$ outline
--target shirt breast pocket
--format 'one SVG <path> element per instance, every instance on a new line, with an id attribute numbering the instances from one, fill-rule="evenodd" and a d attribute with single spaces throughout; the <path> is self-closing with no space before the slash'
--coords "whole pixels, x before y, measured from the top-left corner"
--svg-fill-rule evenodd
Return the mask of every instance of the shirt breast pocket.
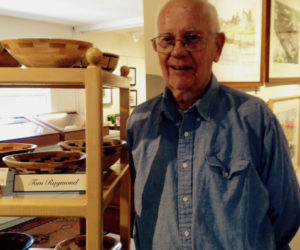
<path id="1" fill-rule="evenodd" d="M 210 171 L 211 171 L 217 174 L 222 178 L 222 177 L 228 180 L 229 180 L 235 177 L 235 176 L 242 175 L 244 171 L 246 171 L 250 164 L 249 160 L 235 158 L 225 159 L 227 160 L 222 160 L 216 156 L 206 156 L 206 161 L 210 167 Z"/>
<path id="2" fill-rule="evenodd" d="M 217 206 L 221 204 L 225 205 L 226 208 L 230 208 L 232 203 L 233 207 L 237 205 L 244 207 L 246 202 L 249 198 L 249 194 L 251 183 L 250 177 L 251 173 L 250 167 L 252 161 L 238 158 L 223 159 L 219 157 L 210 155 L 211 156 L 206 156 L 206 167 L 204 171 L 205 180 L 203 189 L 206 199 Z"/>

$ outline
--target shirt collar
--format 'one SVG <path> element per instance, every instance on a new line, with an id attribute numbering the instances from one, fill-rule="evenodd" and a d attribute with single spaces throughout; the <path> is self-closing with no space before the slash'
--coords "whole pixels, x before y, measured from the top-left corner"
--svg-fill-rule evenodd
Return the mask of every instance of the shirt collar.
<path id="1" fill-rule="evenodd" d="M 215 76 L 213 74 L 210 82 L 208 88 L 202 97 L 193 105 L 197 110 L 199 114 L 203 119 L 208 120 L 211 116 L 212 109 L 214 106 L 214 104 L 217 99 L 217 95 L 219 88 L 219 84 Z M 166 87 L 164 93 L 163 92 L 162 112 L 165 116 L 167 118 L 173 121 L 181 120 L 181 116 L 178 110 L 177 109 L 177 105 L 175 100 L 170 90 Z"/>

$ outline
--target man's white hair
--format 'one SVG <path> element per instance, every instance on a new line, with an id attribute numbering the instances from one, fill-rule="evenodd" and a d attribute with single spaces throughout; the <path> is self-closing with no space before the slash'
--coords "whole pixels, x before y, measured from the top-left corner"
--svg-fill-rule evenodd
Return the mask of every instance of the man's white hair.
<path id="1" fill-rule="evenodd" d="M 209 20 L 210 28 L 211 32 L 214 33 L 219 33 L 220 31 L 220 25 L 217 11 L 214 5 L 209 2 L 207 1 L 209 0 L 169 0 L 160 8 L 158 13 L 157 14 L 156 18 L 157 22 L 156 29 L 158 29 L 158 24 L 161 14 L 170 3 L 175 2 L 181 2 L 179 1 L 195 3 L 200 5 L 203 6 L 202 11 L 206 11 L 203 13 L 206 13 Z"/>

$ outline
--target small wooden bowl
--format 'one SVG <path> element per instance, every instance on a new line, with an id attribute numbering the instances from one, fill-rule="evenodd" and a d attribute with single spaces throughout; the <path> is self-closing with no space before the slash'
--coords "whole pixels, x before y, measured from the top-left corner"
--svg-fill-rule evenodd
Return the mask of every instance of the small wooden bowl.
<path id="1" fill-rule="evenodd" d="M 84 235 L 78 235 L 74 237 L 69 239 L 64 240 L 60 242 L 56 245 L 55 250 L 86 250 L 86 236 Z M 106 250 L 120 250 L 122 245 L 121 244 L 119 241 L 111 237 L 107 236 L 103 236 L 103 249 Z"/>
<path id="2" fill-rule="evenodd" d="M 119 57 L 120 56 L 112 53 L 104 52 L 103 51 L 101 62 L 100 60 L 100 65 L 102 69 L 107 71 L 112 72 L 115 70 L 118 63 Z"/>
<path id="3" fill-rule="evenodd" d="M 31 152 L 35 150 L 37 147 L 38 146 L 34 144 L 20 143 L 0 143 L 0 158 L 1 158 L 7 155 L 19 153 Z"/>
<path id="4" fill-rule="evenodd" d="M 26 250 L 30 248 L 32 246 L 34 242 L 34 238 L 30 235 L 24 233 L 14 232 L 0 232 L 0 241 L 1 249 L 11 249 L 11 250 L 15 249 Z"/>
<path id="5" fill-rule="evenodd" d="M 9 51 L 12 56 L 19 62 L 24 65 L 28 67 L 71 67 L 79 63 L 84 56 L 88 48 L 92 47 L 92 43 L 82 41 L 67 39 L 58 39 L 36 38 L 24 38 L 22 39 L 13 39 L 5 40 L 1 41 L 2 46 Z"/>
<path id="6" fill-rule="evenodd" d="M 125 147 L 127 143 L 123 140 L 111 139 L 113 140 L 103 140 L 103 153 L 102 170 L 106 170 L 116 162 L 120 157 L 122 151 Z M 85 140 L 69 140 L 67 141 L 59 142 L 60 147 L 65 151 L 86 152 L 86 145 Z"/>
<path id="7" fill-rule="evenodd" d="M 50 151 L 45 152 L 25 153 L 9 155 L 2 158 L 3 162 L 15 173 L 32 174 L 37 174 L 41 173 L 45 174 L 66 173 L 72 173 L 77 171 L 81 166 L 85 164 L 85 160 L 86 156 L 85 153 L 79 152 Z"/>

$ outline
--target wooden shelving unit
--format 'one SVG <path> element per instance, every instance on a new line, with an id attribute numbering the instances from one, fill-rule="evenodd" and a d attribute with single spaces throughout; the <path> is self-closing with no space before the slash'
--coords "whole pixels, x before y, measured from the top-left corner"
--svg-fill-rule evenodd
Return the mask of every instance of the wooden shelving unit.
<path id="1" fill-rule="evenodd" d="M 40 198 L 40 196 L 36 198 L 4 197 L 0 197 L 0 216 L 37 217 L 80 217 L 86 219 L 87 250 L 99 250 L 103 249 L 102 241 L 103 239 L 103 213 L 116 191 L 121 190 L 120 205 L 120 233 L 122 245 L 122 249 L 130 249 L 130 179 L 128 162 L 126 151 L 121 157 L 120 164 L 115 166 L 113 174 L 116 178 L 108 178 L 109 183 L 103 183 L 101 162 L 102 160 L 102 142 L 103 138 L 102 131 L 102 86 L 120 88 L 120 117 L 121 121 L 120 138 L 126 140 L 125 131 L 126 121 L 129 115 L 129 80 L 124 77 L 120 77 L 104 71 L 95 65 L 101 60 L 100 56 L 95 55 L 93 60 L 87 68 L 0 68 L 0 87 L 34 87 L 67 88 L 85 88 L 86 94 L 86 143 L 87 147 L 86 168 L 86 183 L 87 181 L 86 194 L 71 198 L 64 197 L 56 199 Z"/>

